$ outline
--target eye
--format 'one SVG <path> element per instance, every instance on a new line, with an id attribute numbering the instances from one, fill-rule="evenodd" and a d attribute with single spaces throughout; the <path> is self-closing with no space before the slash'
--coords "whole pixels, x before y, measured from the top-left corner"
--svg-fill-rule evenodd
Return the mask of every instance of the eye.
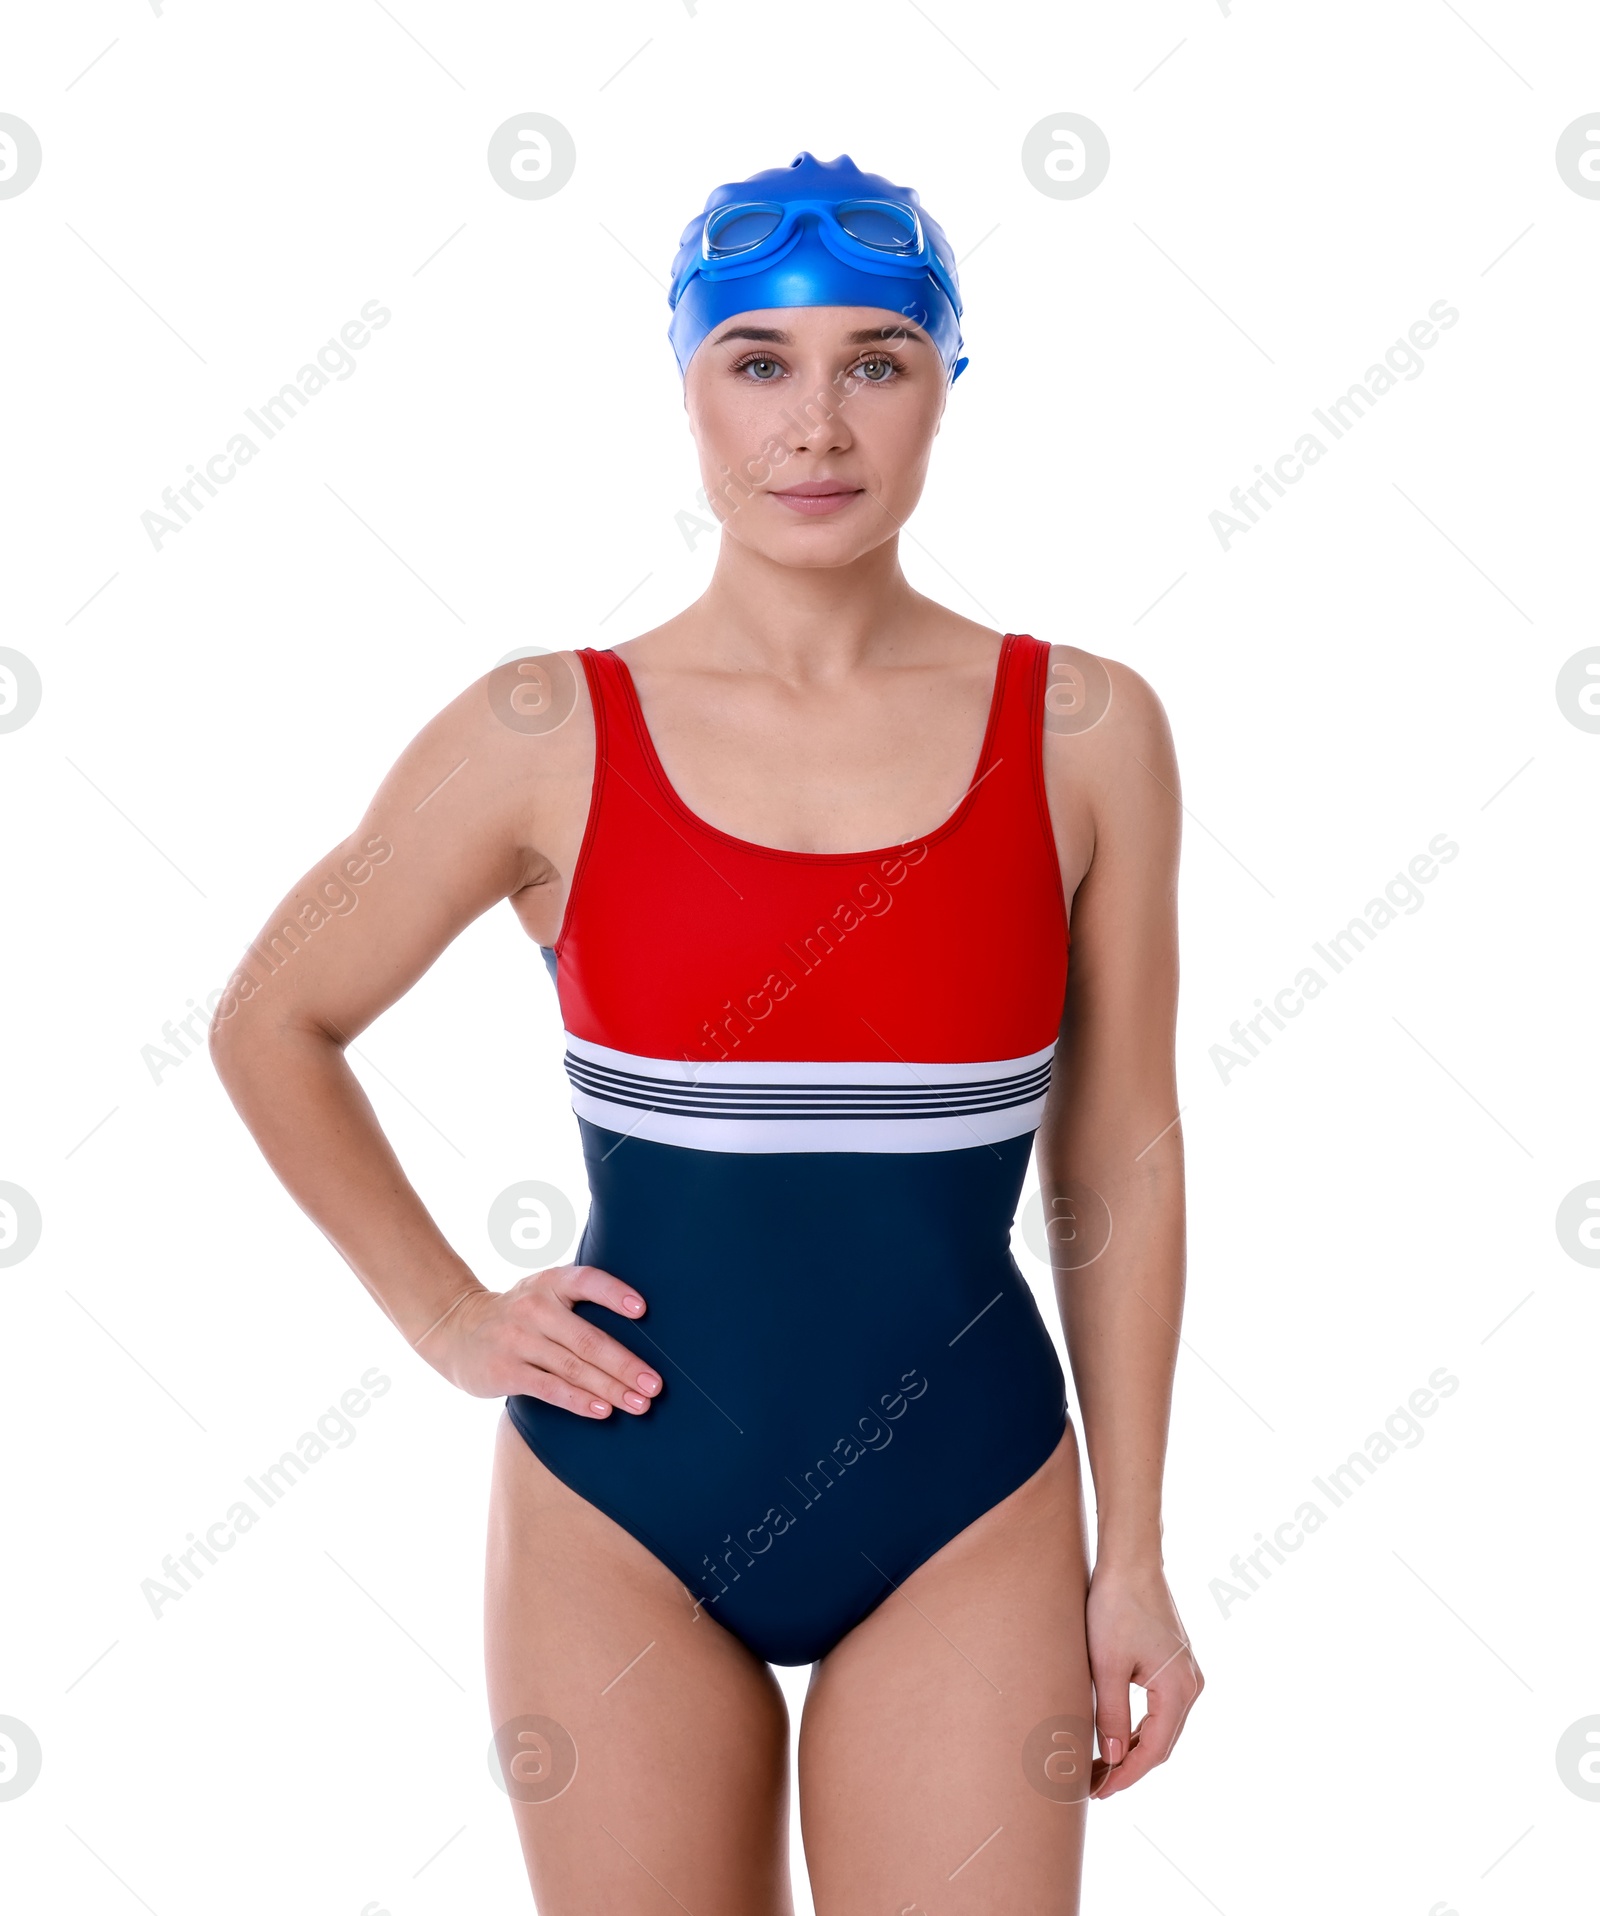
<path id="1" fill-rule="evenodd" d="M 890 384 L 902 369 L 896 360 L 886 354 L 872 354 L 865 357 L 852 368 L 852 376 L 867 384 Z"/>
<path id="2" fill-rule="evenodd" d="M 754 353 L 736 363 L 733 369 L 736 374 L 749 373 L 757 383 L 769 383 L 782 372 L 781 364 L 769 355 L 762 353 Z"/>

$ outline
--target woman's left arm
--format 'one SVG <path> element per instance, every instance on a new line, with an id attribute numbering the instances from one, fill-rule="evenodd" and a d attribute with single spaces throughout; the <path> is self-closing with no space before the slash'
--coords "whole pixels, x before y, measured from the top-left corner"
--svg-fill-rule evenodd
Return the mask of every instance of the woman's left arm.
<path id="1" fill-rule="evenodd" d="M 1203 1682 L 1165 1580 L 1161 1544 L 1161 1489 L 1184 1287 L 1184 1175 L 1174 1056 L 1178 980 L 1177 877 L 1182 811 L 1171 736 L 1161 704 L 1146 681 L 1124 666 L 1058 646 L 1056 682 L 1078 683 L 1089 703 L 1045 726 L 1045 779 L 1072 917 L 1069 980 L 1052 1090 L 1038 1138 L 1038 1163 L 1054 1276 L 1095 1490 L 1098 1542 L 1088 1598 L 1087 1626 L 1100 1750 L 1091 1793 L 1102 1798 L 1128 1787 L 1169 1754 Z M 1131 1728 L 1130 1685 L 1146 1690 L 1149 1710 L 1137 1729 Z M 1107 693 L 1103 716 L 1083 726 Z"/>

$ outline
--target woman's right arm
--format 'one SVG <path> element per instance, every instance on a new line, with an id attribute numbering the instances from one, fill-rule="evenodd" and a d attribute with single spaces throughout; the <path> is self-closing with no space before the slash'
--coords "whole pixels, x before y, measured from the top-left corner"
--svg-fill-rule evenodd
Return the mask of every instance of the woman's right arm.
<path id="1" fill-rule="evenodd" d="M 581 1297 L 637 1319 L 645 1302 L 615 1276 L 584 1265 L 531 1274 L 502 1294 L 484 1287 L 441 1232 L 412 1186 L 344 1055 L 346 1046 L 414 984 L 465 927 L 500 900 L 543 886 L 564 899 L 566 878 L 543 849 L 584 816 L 592 779 L 593 737 L 582 673 L 569 653 L 539 661 L 577 695 L 571 717 L 553 730 L 524 730 L 501 716 L 513 710 L 517 667 L 506 665 L 473 684 L 419 733 L 386 776 L 356 829 L 306 873 L 274 910 L 229 982 L 211 1025 L 210 1054 L 229 1096 L 280 1181 L 336 1248 L 413 1348 L 454 1384 L 476 1396 L 527 1394 L 587 1416 L 608 1416 L 613 1405 L 638 1414 L 660 1389 L 659 1374 L 570 1308 Z"/>

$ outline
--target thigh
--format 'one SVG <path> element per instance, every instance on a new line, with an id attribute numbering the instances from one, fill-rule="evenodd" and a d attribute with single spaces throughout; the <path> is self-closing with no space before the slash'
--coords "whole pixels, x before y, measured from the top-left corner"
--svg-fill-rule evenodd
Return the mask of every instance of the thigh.
<path id="1" fill-rule="evenodd" d="M 1035 1475 L 924 1563 L 814 1668 L 798 1741 L 801 1826 L 818 1916 L 995 1916 L 1076 1916 L 1091 1752 L 1092 1694 L 1085 1635 L 1086 1541 L 1076 1440 L 1070 1425 L 1055 1453 Z"/>
<path id="2" fill-rule="evenodd" d="M 773 1672 L 721 1625 L 697 1610 L 680 1580 L 637 1540 L 552 1475 L 503 1415 L 496 1438 L 487 1559 L 485 1633 L 489 1704 L 528 1872 L 541 1916 L 663 1916 L 686 1907 L 699 1916 L 791 1916 L 787 1834 L 787 1711 Z"/>

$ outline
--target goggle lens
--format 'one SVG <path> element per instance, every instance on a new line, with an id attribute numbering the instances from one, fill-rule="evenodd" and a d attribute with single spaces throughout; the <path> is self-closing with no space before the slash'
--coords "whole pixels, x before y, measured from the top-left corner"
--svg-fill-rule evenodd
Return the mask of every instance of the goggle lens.
<path id="1" fill-rule="evenodd" d="M 885 202 L 851 202 L 839 206 L 837 216 L 840 226 L 850 237 L 875 250 L 897 254 L 914 254 L 921 251 L 922 233 L 914 210 Z"/>
<path id="2" fill-rule="evenodd" d="M 783 209 L 774 204 L 732 206 L 713 213 L 704 227 L 703 252 L 707 260 L 725 259 L 750 250 L 768 238 L 783 218 Z"/>

